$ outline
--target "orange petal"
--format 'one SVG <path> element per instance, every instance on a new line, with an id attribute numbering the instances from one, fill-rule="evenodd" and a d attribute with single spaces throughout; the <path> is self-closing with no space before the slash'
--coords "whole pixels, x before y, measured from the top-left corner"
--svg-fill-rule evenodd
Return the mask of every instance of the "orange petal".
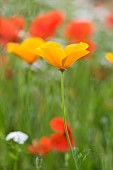
<path id="1" fill-rule="evenodd" d="M 40 46 L 41 45 L 45 43 L 43 39 L 34 37 L 30 38 L 29 38 L 23 41 L 21 45 L 23 46 L 21 47 L 27 48 L 29 50 L 34 50 Z"/>
<path id="2" fill-rule="evenodd" d="M 106 57 L 108 60 L 109 61 L 113 64 L 113 53 L 106 53 Z"/>
<path id="3" fill-rule="evenodd" d="M 59 43 L 50 41 L 48 42 L 47 42 L 41 47 L 51 47 L 49 48 L 53 47 L 62 48 L 62 47 Z"/>
<path id="4" fill-rule="evenodd" d="M 66 55 L 67 56 L 71 54 L 72 53 L 76 52 L 87 49 L 89 45 L 86 43 L 81 42 L 77 44 L 75 44 L 67 45 L 64 50 Z"/>
<path id="5" fill-rule="evenodd" d="M 42 57 L 48 62 L 52 65 L 58 68 L 61 68 L 62 66 L 62 61 L 65 57 L 65 54 L 63 50 L 61 49 L 63 48 L 53 47 L 45 47 L 43 44 L 43 46 L 36 49 L 36 54 Z"/>
<path id="6" fill-rule="evenodd" d="M 7 50 L 10 54 L 11 53 L 17 54 L 16 55 L 30 64 L 31 64 L 38 59 L 38 56 L 37 56 L 33 53 L 27 49 L 23 48 L 20 44 L 16 43 L 8 43 L 7 46 Z"/>
<path id="7" fill-rule="evenodd" d="M 82 57 L 83 57 L 90 52 L 86 50 L 82 50 L 78 52 L 74 52 L 69 55 L 63 60 L 62 64 L 63 66 L 62 67 L 66 69 L 67 68 L 71 66 L 73 63 L 74 65 L 74 61 L 75 62 Z"/>

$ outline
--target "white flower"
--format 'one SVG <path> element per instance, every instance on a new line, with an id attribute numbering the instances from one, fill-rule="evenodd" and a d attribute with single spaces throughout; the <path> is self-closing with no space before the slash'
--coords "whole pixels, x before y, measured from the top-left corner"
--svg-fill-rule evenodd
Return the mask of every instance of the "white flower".
<path id="1" fill-rule="evenodd" d="M 17 143 L 21 144 L 25 144 L 23 143 L 28 139 L 28 135 L 20 131 L 14 131 L 16 132 L 12 132 L 7 135 L 6 138 L 7 141 L 11 140 L 11 139 Z"/>

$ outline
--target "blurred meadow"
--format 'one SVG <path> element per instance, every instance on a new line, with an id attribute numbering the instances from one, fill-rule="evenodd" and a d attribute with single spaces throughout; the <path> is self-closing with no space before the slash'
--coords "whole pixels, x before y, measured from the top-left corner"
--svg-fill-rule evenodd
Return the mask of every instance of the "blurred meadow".
<path id="1" fill-rule="evenodd" d="M 75 169 L 73 165 L 73 161 L 69 149 L 63 151 L 62 140 L 60 146 L 62 146 L 61 151 L 52 147 L 48 148 L 49 144 L 45 141 L 43 144 L 39 142 L 42 148 L 38 149 L 38 141 L 43 137 L 48 137 L 50 143 L 50 137 L 54 132 L 54 128 L 51 127 L 50 121 L 56 117 L 63 118 L 62 111 L 61 95 L 60 88 L 61 84 L 60 71 L 46 62 L 43 58 L 39 58 L 35 63 L 29 64 L 13 52 L 8 53 L 7 47 L 7 43 L 12 42 L 20 43 L 27 38 L 35 36 L 35 32 L 30 31 L 31 26 L 33 23 L 34 19 L 57 10 L 61 14 L 61 19 L 54 32 L 53 27 L 57 21 L 56 16 L 49 15 L 48 19 L 43 17 L 42 22 L 45 22 L 44 34 L 42 31 L 40 36 L 36 33 L 36 37 L 42 37 L 46 41 L 54 41 L 61 44 L 64 48 L 67 44 L 83 42 L 89 43 L 89 49 L 90 53 L 73 64 L 70 68 L 66 69 L 64 76 L 65 88 L 65 110 L 67 114 L 67 120 L 71 128 L 75 145 L 73 149 L 75 154 L 75 158 L 78 165 L 78 170 L 113 170 L 113 85 L 113 65 L 105 57 L 107 52 L 113 52 L 113 1 L 89 0 L 69 0 L 17 0 L 0 0 L 0 154 L 0 170 L 71 170 Z M 6 136 L 11 132 L 15 132 L 20 131 L 28 135 L 28 139 L 22 144 L 17 143 L 12 140 L 6 140 Z M 75 26 L 71 25 L 73 28 L 69 30 L 69 25 L 73 21 L 80 21 Z M 82 25 L 82 27 L 77 25 L 80 22 L 88 22 L 89 26 Z M 14 20 L 13 16 L 21 17 L 21 19 Z M 21 25 L 17 30 L 18 23 Z M 16 30 L 15 36 L 14 34 L 15 28 Z M 89 32 L 91 28 L 91 34 Z"/>

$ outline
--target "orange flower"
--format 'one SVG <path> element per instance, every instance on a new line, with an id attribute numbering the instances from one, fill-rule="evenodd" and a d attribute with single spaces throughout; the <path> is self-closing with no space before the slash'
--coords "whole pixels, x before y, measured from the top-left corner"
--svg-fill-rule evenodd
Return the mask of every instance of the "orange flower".
<path id="1" fill-rule="evenodd" d="M 65 49 L 62 49 L 61 45 L 57 43 L 53 42 L 48 42 L 46 43 L 35 50 L 37 55 L 41 56 L 48 62 L 52 65 L 58 68 L 62 71 L 63 71 L 69 67 L 76 61 L 82 57 L 89 53 L 89 51 L 85 50 L 88 48 L 88 44 L 85 43 L 73 44 L 66 46 Z"/>
<path id="2" fill-rule="evenodd" d="M 29 32 L 30 31 L 31 36 L 41 37 L 41 38 L 45 39 L 54 35 L 55 34 L 58 27 L 63 21 L 64 20 L 64 16 L 63 13 L 62 13 L 59 11 L 52 11 L 46 14 L 43 14 L 34 19 L 31 24 L 30 28 Z"/>
<path id="3" fill-rule="evenodd" d="M 35 154 L 39 153 L 43 155 L 47 154 L 51 149 L 51 140 L 47 137 L 43 136 L 45 137 L 43 137 L 38 141 L 34 140 L 33 142 L 32 140 L 32 144 L 28 146 L 28 151 L 33 154 Z"/>
<path id="4" fill-rule="evenodd" d="M 44 43 L 43 39 L 39 38 L 35 38 L 36 37 L 32 38 L 29 38 L 23 41 L 21 44 L 17 43 L 8 43 L 7 46 L 7 50 L 9 53 L 13 53 L 17 55 L 19 57 L 24 60 L 29 64 L 31 64 L 36 61 L 39 57 L 39 56 L 34 53 L 35 49 Z"/>
<path id="5" fill-rule="evenodd" d="M 0 17 L 0 45 L 4 46 L 5 45 L 10 41 L 15 42 L 17 42 L 19 39 L 19 32 L 23 29 L 24 23 L 21 23 L 24 22 L 24 20 L 22 22 L 22 19 L 21 18 L 21 22 L 20 24 L 20 19 L 19 17 L 15 18 L 17 17 L 13 18 L 12 16 L 12 18 L 8 18 Z M 18 22 L 17 20 L 18 18 Z"/>
<path id="6" fill-rule="evenodd" d="M 113 65 L 113 53 L 106 53 L 106 57 L 108 61 L 110 61 Z"/>
<path id="7" fill-rule="evenodd" d="M 74 20 L 70 22 L 67 26 L 65 30 L 65 34 L 68 38 L 73 40 L 74 39 L 85 39 L 92 35 L 94 31 L 94 27 L 92 22 L 89 20 L 85 20 L 77 19 L 79 20 Z"/>
<path id="8" fill-rule="evenodd" d="M 66 136 L 66 135 L 64 127 L 64 123 L 63 119 L 59 117 L 57 117 L 53 118 L 50 122 L 50 124 L 51 128 L 57 133 L 52 134 L 51 137 L 52 148 L 58 151 L 63 152 L 68 151 L 69 149 L 68 142 Z M 71 129 L 67 121 L 67 128 L 70 140 L 72 147 L 74 147 L 74 141 L 72 135 Z"/>

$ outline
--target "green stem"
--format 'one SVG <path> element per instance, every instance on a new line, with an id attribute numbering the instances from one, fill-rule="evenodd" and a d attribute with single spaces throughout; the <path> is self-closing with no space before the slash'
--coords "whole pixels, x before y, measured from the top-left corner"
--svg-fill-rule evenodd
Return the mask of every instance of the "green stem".
<path id="1" fill-rule="evenodd" d="M 19 123 L 19 127 L 21 131 L 22 130 L 24 129 L 26 133 L 30 132 L 29 127 L 31 124 L 29 123 L 30 119 L 30 97 L 31 81 L 31 75 L 32 77 L 31 72 L 32 74 L 31 69 L 31 65 L 27 65 L 29 66 L 26 68 L 24 68 L 24 77 L 23 74 L 23 69 L 19 71 L 21 71 L 19 77 L 20 75 L 19 82 L 19 94 L 18 105 L 18 109 L 20 113 L 19 119 L 20 119 L 18 123 Z M 25 87 L 24 90 L 23 89 L 22 91 L 23 87 Z"/>
<path id="2" fill-rule="evenodd" d="M 40 170 L 38 160 L 38 156 L 36 159 L 36 170 Z"/>
<path id="3" fill-rule="evenodd" d="M 64 120 L 64 126 L 66 134 L 66 136 L 70 150 L 74 163 L 75 169 L 78 170 L 78 166 L 76 161 L 75 158 L 73 149 L 71 143 L 70 138 L 68 132 L 67 125 L 66 121 L 67 123 L 66 116 L 65 108 L 64 95 L 64 72 L 61 72 L 61 90 L 62 104 L 62 109 Z"/>
<path id="4" fill-rule="evenodd" d="M 19 156 L 18 153 L 19 155 L 18 150 L 18 146 L 16 146 L 15 149 L 15 156 L 14 165 L 13 169 L 16 170 L 17 170 L 18 164 L 18 158 Z"/>
<path id="5" fill-rule="evenodd" d="M 30 132 L 31 128 L 30 126 L 29 128 L 30 122 L 29 123 L 30 117 L 30 99 L 31 95 L 30 97 L 30 91 L 31 77 L 31 71 L 30 64 L 29 66 L 26 73 L 26 108 L 25 106 L 26 110 L 26 113 L 24 114 L 26 114 L 24 122 L 25 120 L 26 124 L 26 128 L 27 132 Z"/>
<path id="6" fill-rule="evenodd" d="M 28 105 L 29 107 L 30 94 L 30 90 L 31 76 L 31 70 L 30 65 L 27 70 L 26 77 L 26 84 L 27 88 L 26 97 L 26 101 L 27 111 L 29 111 L 28 107 L 29 109 Z"/>

